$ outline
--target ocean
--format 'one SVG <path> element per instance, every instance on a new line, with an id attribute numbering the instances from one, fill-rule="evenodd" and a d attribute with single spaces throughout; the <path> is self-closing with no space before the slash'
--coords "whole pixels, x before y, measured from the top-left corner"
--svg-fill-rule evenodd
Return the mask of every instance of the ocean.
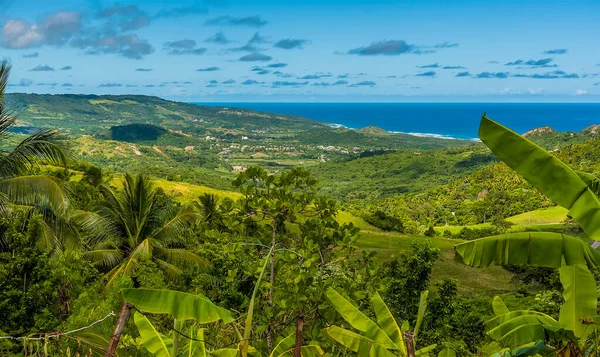
<path id="1" fill-rule="evenodd" d="M 357 129 L 369 126 L 377 126 L 389 131 L 417 135 L 447 138 L 473 139 L 477 137 L 478 124 L 482 114 L 487 111 L 488 117 L 520 133 L 543 126 L 549 126 L 558 131 L 579 131 L 592 124 L 600 124 L 600 103 L 278 103 L 246 102 L 244 103 L 194 103 L 200 105 L 208 105 L 244 108 L 265 112 L 298 115 L 318 121 Z"/>

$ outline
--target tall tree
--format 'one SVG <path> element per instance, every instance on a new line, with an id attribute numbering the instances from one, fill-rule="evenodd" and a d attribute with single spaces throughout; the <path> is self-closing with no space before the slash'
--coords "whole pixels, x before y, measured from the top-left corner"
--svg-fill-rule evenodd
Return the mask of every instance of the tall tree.
<path id="1" fill-rule="evenodd" d="M 147 177 L 140 175 L 134 176 L 126 174 L 123 181 L 123 190 L 116 190 L 105 184 L 99 186 L 104 199 L 93 212 L 85 216 L 83 227 L 90 232 L 85 242 L 89 250 L 85 254 L 88 258 L 110 270 L 106 276 L 109 285 L 121 275 L 133 275 L 141 258 L 150 258 L 165 272 L 166 276 L 172 279 L 178 278 L 182 272 L 179 266 L 184 263 L 206 265 L 207 262 L 188 249 L 187 228 L 199 218 L 198 213 L 189 207 L 180 208 L 172 204 L 161 204 L 158 190 Z"/>

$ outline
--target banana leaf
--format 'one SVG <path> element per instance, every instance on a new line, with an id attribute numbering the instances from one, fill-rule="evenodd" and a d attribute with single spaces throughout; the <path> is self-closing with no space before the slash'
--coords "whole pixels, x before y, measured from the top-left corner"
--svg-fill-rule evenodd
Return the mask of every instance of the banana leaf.
<path id="1" fill-rule="evenodd" d="M 488 331 L 487 333 L 492 339 L 512 348 L 519 347 L 527 344 L 534 343 L 541 340 L 546 341 L 550 339 L 557 340 L 574 340 L 575 338 L 573 331 L 566 330 L 558 326 L 545 324 L 546 320 L 544 317 L 533 315 L 523 315 L 511 319 Z"/>
<path id="2" fill-rule="evenodd" d="M 487 329 L 492 329 L 508 321 L 520 316 L 536 316 L 543 323 L 547 325 L 555 326 L 560 327 L 560 323 L 550 316 L 537 311 L 529 310 L 517 310 L 501 315 L 497 316 L 485 322 Z"/>
<path id="3" fill-rule="evenodd" d="M 495 296 L 492 302 L 492 306 L 495 316 L 498 316 L 506 314 L 510 312 L 510 311 L 507 307 L 503 301 L 499 296 Z"/>
<path id="4" fill-rule="evenodd" d="M 354 328 L 365 333 L 368 338 L 388 349 L 400 350 L 402 348 L 392 341 L 388 335 L 372 320 L 368 317 L 331 287 L 327 290 L 326 295 L 329 300 L 338 313 Z"/>
<path id="5" fill-rule="evenodd" d="M 158 314 L 171 314 L 179 321 L 194 320 L 202 324 L 214 322 L 221 320 L 225 323 L 231 323 L 234 319 L 231 312 L 214 304 L 206 297 L 199 295 L 194 295 L 177 291 L 161 289 L 122 289 L 122 292 L 124 300 L 133 304 L 141 311 Z"/>
<path id="6" fill-rule="evenodd" d="M 373 340 L 354 332 L 341 328 L 337 326 L 330 326 L 323 330 L 328 336 L 346 348 L 354 352 L 359 352 L 359 350 L 364 350 L 369 351 L 371 345 L 375 343 Z"/>
<path id="7" fill-rule="evenodd" d="M 460 262 L 473 267 L 486 267 L 492 264 L 503 266 L 508 265 L 528 265 L 544 267 L 560 267 L 563 262 L 567 265 L 587 265 L 590 269 L 598 266 L 600 259 L 599 253 L 590 247 L 580 239 L 563 234 L 546 232 L 520 232 L 487 237 L 455 245 L 455 258 Z"/>
<path id="8" fill-rule="evenodd" d="M 596 315 L 597 311 L 597 291 L 594 277 L 585 265 L 574 265 L 570 266 L 564 266 L 559 269 L 561 283 L 563 284 L 564 289 L 563 296 L 565 301 L 561 307 L 559 318 L 560 326 L 565 329 L 573 331 L 576 337 L 584 339 L 593 330 L 592 326 L 583 323 L 583 319 Z"/>
<path id="9" fill-rule="evenodd" d="M 569 210 L 568 215 L 576 220 L 590 238 L 600 240 L 600 201 L 585 181 L 581 179 L 579 175 L 567 165 L 545 150 L 511 130 L 489 119 L 484 114 L 481 120 L 479 131 L 479 137 L 497 157 L 522 176 L 545 195 L 561 206 Z"/>
<path id="10" fill-rule="evenodd" d="M 185 351 L 185 357 L 207 357 L 208 355 L 205 347 L 204 338 L 204 329 L 200 328 L 194 334 L 194 329 L 190 329 L 190 336 L 196 340 L 190 340 Z"/>
<path id="11" fill-rule="evenodd" d="M 170 352 L 173 346 L 173 341 L 157 331 L 150 321 L 141 313 L 134 313 L 134 321 L 140 335 L 142 345 L 155 357 L 172 357 Z"/>
<path id="12" fill-rule="evenodd" d="M 316 345 L 309 345 L 307 346 L 302 346 L 300 351 L 301 357 L 315 357 L 324 356 L 325 354 L 321 347 Z M 293 349 L 291 349 L 287 351 L 275 357 L 293 357 Z"/>
<path id="13" fill-rule="evenodd" d="M 400 356 L 406 356 L 407 352 L 405 343 L 403 339 L 403 334 L 401 330 L 386 304 L 383 301 L 379 293 L 375 293 L 371 299 L 371 302 L 374 308 L 377 319 L 377 323 L 394 343 L 400 347 Z"/>
<path id="14" fill-rule="evenodd" d="M 455 351 L 449 348 L 446 348 L 439 352 L 437 357 L 456 357 L 456 355 Z"/>
<path id="15" fill-rule="evenodd" d="M 512 351 L 511 352 L 511 357 L 518 357 L 541 356 L 545 356 L 554 351 L 554 349 L 548 346 L 542 341 L 539 341 L 532 345 L 521 347 Z"/>
<path id="16" fill-rule="evenodd" d="M 417 318 L 414 331 L 414 338 L 416 339 L 421 326 L 426 309 L 427 305 L 428 290 L 426 290 L 421 293 L 418 311 L 417 316 Z"/>

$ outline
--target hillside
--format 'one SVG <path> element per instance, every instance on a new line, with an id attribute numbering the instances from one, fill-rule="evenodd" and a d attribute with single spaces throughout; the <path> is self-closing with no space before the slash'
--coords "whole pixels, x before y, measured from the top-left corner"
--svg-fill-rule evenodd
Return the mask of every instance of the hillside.
<path id="1" fill-rule="evenodd" d="M 376 132 L 372 130 L 358 131 L 337 128 L 305 118 L 297 116 L 257 112 L 252 110 L 198 105 L 166 100 L 156 97 L 133 95 L 45 95 L 16 93 L 6 95 L 6 101 L 9 107 L 19 114 L 19 124 L 16 131 L 26 132 L 39 128 L 58 128 L 75 135 L 86 134 L 94 135 L 106 132 L 110 127 L 131 124 L 149 124 L 184 135 L 196 141 L 210 139 L 228 142 L 245 140 L 249 146 L 256 146 L 256 142 L 299 145 L 338 146 L 331 150 L 361 150 L 361 148 L 437 148 L 461 145 L 466 142 L 458 140 L 444 140 L 432 138 L 421 138 L 404 134 L 380 135 L 381 129 Z"/>
<path id="2" fill-rule="evenodd" d="M 315 177 L 319 180 L 322 192 L 342 200 L 364 199 L 370 200 L 408 193 L 421 192 L 451 182 L 457 178 L 468 174 L 497 160 L 482 145 L 474 143 L 465 147 L 441 150 L 403 150 L 391 152 L 365 152 L 359 155 L 325 163 L 312 168 Z"/>

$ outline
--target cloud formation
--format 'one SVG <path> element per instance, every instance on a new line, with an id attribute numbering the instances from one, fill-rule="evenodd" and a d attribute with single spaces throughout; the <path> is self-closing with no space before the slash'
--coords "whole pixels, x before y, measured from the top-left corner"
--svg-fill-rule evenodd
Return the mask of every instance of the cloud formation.
<path id="1" fill-rule="evenodd" d="M 555 67 L 558 65 L 550 63 L 554 61 L 553 60 L 552 58 L 544 58 L 542 59 L 536 59 L 538 60 L 533 59 L 525 61 L 525 60 L 520 59 L 511 62 L 505 63 L 505 66 L 515 66 L 519 65 L 530 66 L 533 68 L 548 67 Z"/>
<path id="2" fill-rule="evenodd" d="M 547 50 L 543 52 L 543 54 L 552 55 L 560 55 L 565 54 L 569 51 L 566 49 L 550 49 L 552 50 Z"/>
<path id="3" fill-rule="evenodd" d="M 274 45 L 274 47 L 282 49 L 290 50 L 291 49 L 302 49 L 304 45 L 308 43 L 308 40 L 300 39 L 291 39 L 287 38 L 289 39 L 283 39 L 279 41 L 277 41 Z"/>
<path id="4" fill-rule="evenodd" d="M 148 68 L 138 68 L 134 71 L 141 72 L 149 72 L 153 70 L 154 69 Z"/>
<path id="5" fill-rule="evenodd" d="M 367 46 L 360 47 L 352 49 L 346 52 L 347 54 L 365 56 L 390 55 L 415 54 L 419 55 L 424 54 L 434 53 L 439 49 L 444 49 L 457 47 L 458 43 L 450 43 L 446 42 L 431 46 L 409 44 L 404 40 L 385 40 L 381 41 L 376 41 Z"/>
<path id="6" fill-rule="evenodd" d="M 183 40 L 171 41 L 166 42 L 163 44 L 163 48 L 168 51 L 168 54 L 173 55 L 200 55 L 204 54 L 207 50 L 206 48 L 202 48 L 196 47 L 196 41 L 192 39 L 181 39 Z"/>
<path id="7" fill-rule="evenodd" d="M 31 69 L 29 70 L 31 71 L 46 72 L 49 71 L 55 71 L 55 69 L 54 68 L 47 65 L 39 65 Z"/>
<path id="8" fill-rule="evenodd" d="M 39 57 L 39 53 L 38 52 L 34 52 L 34 53 L 25 54 L 21 57 L 26 58 L 37 58 Z"/>
<path id="9" fill-rule="evenodd" d="M 328 73 L 316 73 L 318 74 L 306 75 L 297 79 L 311 80 L 325 78 L 332 77 L 332 74 Z"/>
<path id="10" fill-rule="evenodd" d="M 470 75 L 471 74 L 467 71 L 463 72 L 460 72 L 455 75 L 455 77 L 469 77 Z"/>
<path id="11" fill-rule="evenodd" d="M 362 82 L 355 83 L 350 86 L 351 87 L 369 86 L 376 86 L 376 82 L 372 81 L 360 81 Z"/>
<path id="12" fill-rule="evenodd" d="M 436 76 L 436 72 L 434 71 L 426 71 L 428 72 L 419 73 L 414 76 L 423 77 L 434 77 Z"/>
<path id="13" fill-rule="evenodd" d="M 196 71 L 201 72 L 212 72 L 220 70 L 220 68 L 215 66 L 210 66 L 212 67 L 201 68 L 196 70 Z"/>
<path id="14" fill-rule="evenodd" d="M 266 66 L 269 68 L 282 68 L 287 66 L 287 63 L 273 63 Z"/>
<path id="15" fill-rule="evenodd" d="M 82 14 L 78 12 L 62 11 L 48 15 L 37 23 L 30 23 L 26 21 L 10 19 L 4 23 L 1 33 L 1 39 L 0 46 L 11 49 L 20 49 L 38 47 L 45 45 L 49 45 L 58 46 L 66 44 L 72 36 L 81 30 L 82 26 Z"/>
<path id="16" fill-rule="evenodd" d="M 227 38 L 223 32 L 217 32 L 217 33 L 210 37 L 205 40 L 205 42 L 210 43 L 212 43 L 222 45 L 228 44 L 232 42 L 232 41 Z"/>
<path id="17" fill-rule="evenodd" d="M 339 80 L 337 81 L 332 83 L 330 82 L 317 82 L 312 84 L 312 86 L 316 86 L 327 87 L 332 86 L 347 85 L 348 83 L 348 81 L 343 80 Z"/>
<path id="18" fill-rule="evenodd" d="M 10 84 L 7 86 L 16 87 L 28 87 L 32 85 L 33 83 L 32 79 L 22 78 L 21 79 L 18 83 L 14 84 Z"/>
<path id="19" fill-rule="evenodd" d="M 264 84 L 264 82 L 260 82 L 255 80 L 248 79 L 241 83 L 243 85 L 249 85 Z"/>
<path id="20" fill-rule="evenodd" d="M 435 63 L 433 64 L 417 66 L 415 67 L 420 68 L 438 68 L 442 67 L 437 63 Z"/>
<path id="21" fill-rule="evenodd" d="M 489 72 L 485 71 L 487 72 L 482 72 L 478 74 L 474 75 L 474 78 L 485 79 L 505 79 L 509 77 L 509 72 Z"/>
<path id="22" fill-rule="evenodd" d="M 308 84 L 310 82 L 306 81 L 304 82 L 288 81 L 273 81 L 272 84 L 273 87 L 291 86 L 294 87 L 303 86 Z"/>
<path id="23" fill-rule="evenodd" d="M 267 38 L 260 35 L 259 32 L 256 32 L 253 36 L 253 37 L 249 39 L 248 44 L 262 44 L 269 43 L 269 41 Z"/>
<path id="24" fill-rule="evenodd" d="M 257 14 L 256 16 L 242 17 L 225 16 L 221 16 L 208 20 L 204 23 L 207 25 L 219 25 L 238 26 L 261 27 L 267 24 L 268 22 L 262 19 Z"/>
<path id="25" fill-rule="evenodd" d="M 106 88 L 116 87 L 120 87 L 124 86 L 120 83 L 117 83 L 112 82 L 108 83 L 103 83 L 98 86 L 100 88 Z"/>
<path id="26" fill-rule="evenodd" d="M 90 55 L 109 54 L 117 54 L 127 58 L 136 59 L 141 59 L 145 56 L 154 52 L 154 48 L 147 40 L 139 38 L 138 36 L 133 34 L 121 35 L 102 35 L 97 34 L 87 37 L 80 37 L 75 39 L 70 42 L 71 46 L 85 50 L 85 53 Z"/>
<path id="27" fill-rule="evenodd" d="M 252 53 L 239 58 L 239 61 L 244 62 L 251 62 L 262 61 L 264 62 L 272 60 L 272 57 L 264 54 L 258 53 Z"/>
<path id="28" fill-rule="evenodd" d="M 62 66 L 64 67 L 60 68 L 61 71 L 65 71 L 73 69 L 72 68 L 72 66 L 68 65 L 66 66 Z"/>
<path id="29" fill-rule="evenodd" d="M 462 66 L 446 66 L 442 67 L 442 69 L 447 70 L 464 69 L 466 69 L 466 67 Z"/>

